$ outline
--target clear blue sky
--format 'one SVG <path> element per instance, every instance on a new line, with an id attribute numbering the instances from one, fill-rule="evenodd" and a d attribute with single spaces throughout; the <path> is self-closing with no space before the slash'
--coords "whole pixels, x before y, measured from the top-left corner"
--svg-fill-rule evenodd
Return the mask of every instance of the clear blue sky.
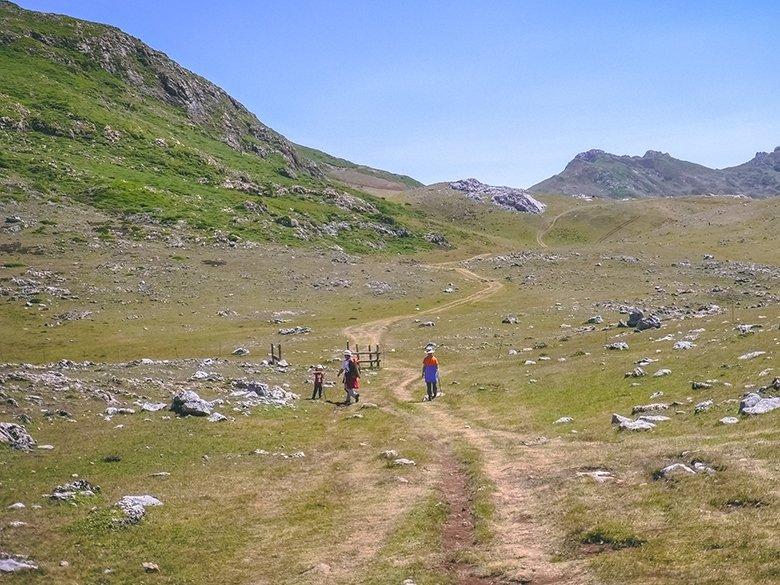
<path id="1" fill-rule="evenodd" d="M 394 1 L 82 0 L 18 0 L 26 8 L 55 12 L 116 25 L 226 89 L 262 120 L 291 139 L 358 162 L 412 175 L 426 183 L 472 176 L 491 183 L 525 187 L 560 171 L 576 152 L 595 147 L 621 154 L 643 154 L 646 149 L 663 150 L 677 157 L 717 167 L 735 165 L 780 144 L 780 1 L 535 1 Z"/>

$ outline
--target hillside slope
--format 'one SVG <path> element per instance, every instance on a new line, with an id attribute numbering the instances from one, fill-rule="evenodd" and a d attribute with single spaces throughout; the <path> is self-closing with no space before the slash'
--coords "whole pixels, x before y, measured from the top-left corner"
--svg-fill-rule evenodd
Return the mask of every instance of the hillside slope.
<path id="1" fill-rule="evenodd" d="M 401 175 L 355 163 L 346 159 L 333 156 L 316 149 L 299 145 L 295 145 L 300 157 L 315 164 L 330 178 L 360 189 L 383 191 L 401 191 L 411 188 L 422 187 L 422 183 L 406 175 Z"/>
<path id="2" fill-rule="evenodd" d="M 642 156 L 619 156 L 595 149 L 578 154 L 565 168 L 562 172 L 532 186 L 528 191 L 538 194 L 552 194 L 581 195 L 618 198 L 623 197 L 681 196 L 696 195 L 742 195 L 754 197 L 780 196 L 780 146 L 771 153 L 760 152 L 750 161 L 741 165 L 724 169 L 715 169 L 674 158 L 666 153 L 651 151 Z"/>
<path id="3" fill-rule="evenodd" d="M 415 230 L 412 213 L 400 207 L 330 180 L 314 159 L 263 123 L 223 90 L 116 28 L 57 15 L 30 12 L 4 0 L 0 4 L 0 178 L 2 198 L 64 197 L 87 203 L 131 222 L 145 221 L 166 225 L 178 230 L 190 227 L 233 240 L 296 242 L 312 240 L 334 242 L 353 250 L 385 249 L 403 251 L 431 245 Z"/>

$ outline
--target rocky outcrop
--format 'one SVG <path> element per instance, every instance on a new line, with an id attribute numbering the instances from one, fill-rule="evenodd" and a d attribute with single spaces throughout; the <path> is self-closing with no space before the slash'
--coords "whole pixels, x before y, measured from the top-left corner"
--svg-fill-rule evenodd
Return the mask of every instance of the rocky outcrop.
<path id="1" fill-rule="evenodd" d="M 524 189 L 502 186 L 493 186 L 484 184 L 473 178 L 469 178 L 450 183 L 450 188 L 463 193 L 471 200 L 481 202 L 488 202 L 500 207 L 513 211 L 540 214 L 545 211 L 546 205 L 533 197 Z"/>
<path id="2" fill-rule="evenodd" d="M 185 390 L 174 395 L 170 410 L 181 416 L 208 416 L 212 414 L 213 403 L 202 399 L 196 392 L 189 390 Z"/>
<path id="3" fill-rule="evenodd" d="M 13 423 L 8 423 L 4 422 L 0 424 L 0 442 L 8 445 L 12 448 L 17 450 L 26 451 L 32 450 L 35 445 L 35 441 L 27 432 L 23 426 Z"/>
<path id="4" fill-rule="evenodd" d="M 739 410 L 740 413 L 748 415 L 758 415 L 767 413 L 780 407 L 780 397 L 763 397 L 756 393 L 749 393 L 740 401 Z"/>

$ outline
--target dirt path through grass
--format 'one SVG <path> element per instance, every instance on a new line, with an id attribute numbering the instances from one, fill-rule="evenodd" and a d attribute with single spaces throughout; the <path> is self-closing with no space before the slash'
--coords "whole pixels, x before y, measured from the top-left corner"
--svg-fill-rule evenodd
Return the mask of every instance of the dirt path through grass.
<path id="1" fill-rule="evenodd" d="M 543 248 L 548 248 L 548 245 L 542 239 L 551 231 L 558 220 L 563 216 L 576 210 L 576 209 L 570 209 L 560 213 L 554 217 L 550 223 L 546 227 L 542 228 L 537 232 L 536 237 L 536 241 L 539 246 Z"/>
<path id="2" fill-rule="evenodd" d="M 550 584 L 557 583 L 578 584 L 587 582 L 580 565 L 551 562 L 556 539 L 543 517 L 549 510 L 549 501 L 535 489 L 536 478 L 555 472 L 563 458 L 564 446 L 559 442 L 539 443 L 519 433 L 498 432 L 469 425 L 446 405 L 446 397 L 436 401 L 424 403 L 409 416 L 420 418 L 420 426 L 427 429 L 441 453 L 439 490 L 449 509 L 449 515 L 442 533 L 447 572 L 461 585 L 516 583 Z M 423 315 L 436 314 L 485 299 L 501 291 L 504 283 L 484 278 L 463 266 L 466 262 L 488 256 L 484 254 L 464 261 L 429 265 L 429 268 L 453 270 L 468 280 L 485 284 L 478 291 L 444 305 L 411 314 L 390 317 L 347 328 L 344 332 L 351 340 L 376 344 L 381 342 L 384 334 L 398 322 Z M 494 485 L 495 517 L 490 519 L 494 536 L 488 545 L 479 545 L 475 537 L 474 493 L 465 469 L 454 453 L 454 445 L 459 440 L 477 450 L 487 479 Z M 400 402 L 416 402 L 412 389 L 421 382 L 418 366 L 400 360 L 385 369 L 393 374 L 392 393 Z M 475 553 L 481 558 L 480 562 L 468 561 Z"/>

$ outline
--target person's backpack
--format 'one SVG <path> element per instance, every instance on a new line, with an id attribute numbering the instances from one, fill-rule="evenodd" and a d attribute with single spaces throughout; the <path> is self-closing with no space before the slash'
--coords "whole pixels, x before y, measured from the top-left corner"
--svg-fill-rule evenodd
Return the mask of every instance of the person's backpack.
<path id="1" fill-rule="evenodd" d="M 349 377 L 353 379 L 359 378 L 361 376 L 359 363 L 353 358 L 350 362 L 349 367 Z"/>

